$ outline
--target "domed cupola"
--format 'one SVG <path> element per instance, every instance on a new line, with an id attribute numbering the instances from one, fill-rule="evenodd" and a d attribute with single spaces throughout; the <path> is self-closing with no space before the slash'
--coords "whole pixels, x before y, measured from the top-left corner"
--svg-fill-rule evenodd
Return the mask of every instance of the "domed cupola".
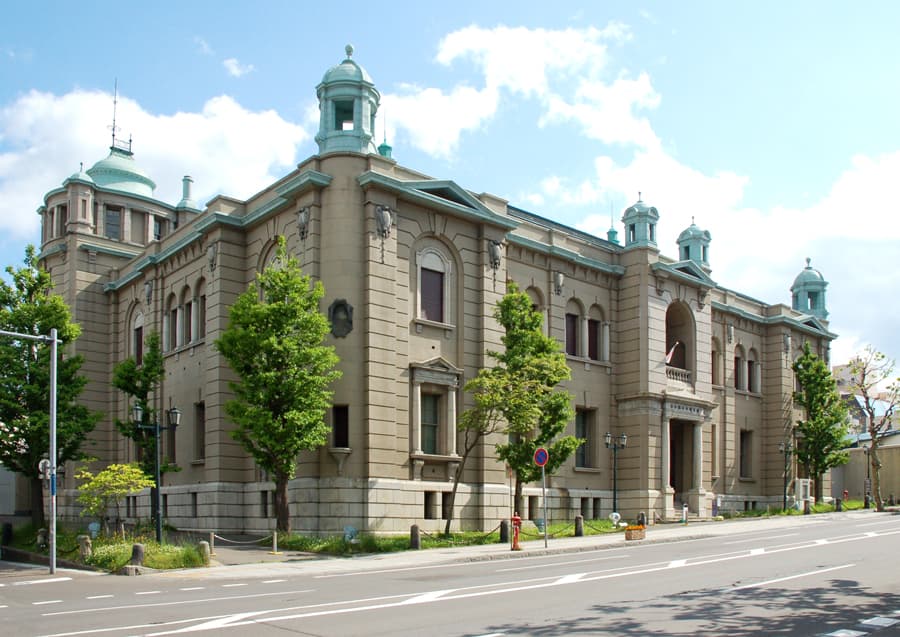
<path id="1" fill-rule="evenodd" d="M 680 234 L 677 240 L 679 251 L 679 259 L 682 261 L 690 260 L 705 268 L 709 268 L 709 246 L 711 238 L 709 231 L 703 230 L 696 226 L 692 218 L 692 224 Z"/>
<path id="2" fill-rule="evenodd" d="M 80 164 L 78 172 L 74 173 L 70 176 L 63 182 L 63 186 L 68 186 L 69 183 L 74 182 L 79 182 L 93 186 L 95 181 L 83 170 L 83 164 Z"/>
<path id="3" fill-rule="evenodd" d="M 828 283 L 820 272 L 810 266 L 811 259 L 807 258 L 805 268 L 797 275 L 791 288 L 793 309 L 823 319 L 827 319 L 828 313 L 826 308 L 825 293 Z"/>
<path id="4" fill-rule="evenodd" d="M 379 152 L 374 143 L 374 132 L 375 118 L 380 102 L 380 96 L 367 72 L 352 59 L 353 49 L 352 45 L 347 45 L 346 50 L 347 57 L 338 65 L 329 69 L 316 89 L 320 108 L 320 126 L 316 138 L 320 155 L 336 152 L 355 152 L 367 154 Z"/>
<path id="5" fill-rule="evenodd" d="M 625 240 L 625 248 L 638 247 L 657 247 L 656 240 L 656 226 L 659 218 L 659 214 L 656 208 L 645 204 L 641 199 L 640 192 L 638 201 L 626 210 L 622 219 L 625 226 L 626 235 Z"/>
<path id="6" fill-rule="evenodd" d="M 152 197 L 156 184 L 136 165 L 130 147 L 130 141 L 127 149 L 114 142 L 109 155 L 95 164 L 86 172 L 97 186 L 104 188 L 141 196 Z"/>

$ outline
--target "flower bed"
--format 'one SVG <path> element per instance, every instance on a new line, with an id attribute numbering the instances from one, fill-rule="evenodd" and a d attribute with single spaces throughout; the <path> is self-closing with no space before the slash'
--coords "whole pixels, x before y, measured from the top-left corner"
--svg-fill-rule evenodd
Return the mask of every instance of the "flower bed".
<path id="1" fill-rule="evenodd" d="M 646 538 L 646 531 L 644 526 L 638 525 L 631 525 L 626 527 L 625 532 L 625 540 L 642 540 Z"/>

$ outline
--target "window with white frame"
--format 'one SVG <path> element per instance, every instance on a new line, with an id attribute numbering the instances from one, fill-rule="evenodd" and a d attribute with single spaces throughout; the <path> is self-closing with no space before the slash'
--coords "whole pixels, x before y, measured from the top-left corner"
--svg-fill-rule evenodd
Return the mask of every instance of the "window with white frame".
<path id="1" fill-rule="evenodd" d="M 747 373 L 746 377 L 747 381 L 747 388 L 749 392 L 756 393 L 760 392 L 761 379 L 760 376 L 760 367 L 755 349 L 751 349 L 749 353 L 746 365 L 747 369 Z"/>
<path id="2" fill-rule="evenodd" d="M 592 432 L 594 411 L 581 408 L 577 408 L 575 416 L 575 436 L 583 441 L 576 450 L 575 459 L 575 466 L 578 468 L 587 468 L 592 466 L 592 457 L 594 442 L 594 437 Z"/>
<path id="3" fill-rule="evenodd" d="M 578 334 L 579 318 L 578 314 L 566 312 L 565 317 L 565 351 L 567 355 L 576 356 L 579 354 L 578 349 L 579 343 Z"/>
<path id="4" fill-rule="evenodd" d="M 753 464 L 752 460 L 753 440 L 752 431 L 746 430 L 740 430 L 740 478 L 752 478 Z"/>
<path id="5" fill-rule="evenodd" d="M 441 398 L 440 394 L 430 393 L 423 393 L 421 403 L 421 447 L 423 452 L 427 454 L 438 454 L 440 449 L 439 445 L 438 434 L 440 427 L 440 416 L 439 418 Z"/>
<path id="6" fill-rule="evenodd" d="M 411 446 L 413 454 L 456 456 L 456 429 L 457 391 L 462 371 L 451 366 L 440 358 L 423 365 L 413 365 L 412 370 L 412 401 Z"/>
<path id="7" fill-rule="evenodd" d="M 135 362 L 138 366 L 142 365 L 143 351 L 143 336 L 144 318 L 142 313 L 139 310 L 134 317 L 132 328 L 132 340 L 131 344 L 132 352 Z"/>
<path id="8" fill-rule="evenodd" d="M 739 346 L 735 348 L 734 355 L 734 387 L 738 390 L 746 390 L 747 387 L 746 382 L 745 355 L 742 347 Z"/>
<path id="9" fill-rule="evenodd" d="M 429 247 L 417 253 L 417 274 L 418 318 L 439 323 L 451 323 L 450 317 L 452 310 L 450 306 L 451 263 L 443 254 L 434 248 Z"/>

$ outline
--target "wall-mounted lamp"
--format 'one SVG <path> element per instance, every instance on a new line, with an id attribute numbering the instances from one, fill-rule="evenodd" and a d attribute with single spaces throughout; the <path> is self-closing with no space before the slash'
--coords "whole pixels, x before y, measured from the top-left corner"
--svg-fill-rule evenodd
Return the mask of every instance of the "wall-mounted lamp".
<path id="1" fill-rule="evenodd" d="M 784 353 L 790 353 L 791 349 L 791 335 L 786 333 L 783 336 L 783 345 Z"/>
<path id="2" fill-rule="evenodd" d="M 554 291 L 556 295 L 561 296 L 563 292 L 563 290 L 565 279 L 565 275 L 561 272 L 558 271 L 554 273 Z"/>
<path id="3" fill-rule="evenodd" d="M 489 240 L 488 245 L 488 250 L 490 266 L 494 271 L 498 270 L 501 264 L 501 242 L 494 240 Z"/>
<path id="4" fill-rule="evenodd" d="M 375 205 L 375 218 L 378 236 L 382 239 L 387 239 L 390 235 L 392 223 L 392 211 L 389 206 L 381 205 Z"/>
<path id="5" fill-rule="evenodd" d="M 305 240 L 307 237 L 310 219 L 310 208 L 305 206 L 298 209 L 297 215 L 298 223 L 298 232 L 300 240 Z"/>
<path id="6" fill-rule="evenodd" d="M 727 340 L 728 343 L 732 343 L 734 339 L 734 325 L 729 323 L 726 328 Z"/>
<path id="7" fill-rule="evenodd" d="M 150 304 L 152 300 L 153 288 L 153 280 L 147 280 L 144 284 L 144 290 L 145 300 L 146 304 Z"/>

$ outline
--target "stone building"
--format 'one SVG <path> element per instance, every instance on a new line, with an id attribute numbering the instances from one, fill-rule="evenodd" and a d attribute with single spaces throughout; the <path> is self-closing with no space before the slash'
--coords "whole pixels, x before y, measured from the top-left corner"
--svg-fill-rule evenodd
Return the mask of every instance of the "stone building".
<path id="1" fill-rule="evenodd" d="M 624 241 L 612 230 L 602 238 L 560 224 L 487 193 L 475 193 L 450 180 L 434 179 L 396 163 L 387 144 L 376 147 L 373 135 L 380 94 L 348 46 L 347 58 L 326 72 L 316 89 L 321 107 L 317 153 L 246 201 L 220 195 L 202 205 L 192 199 L 190 177 L 185 177 L 182 201 L 172 205 L 154 198 L 155 183 L 139 169 L 130 146 L 114 141 L 108 157 L 73 175 L 43 198 L 41 258 L 84 332 L 72 349 L 83 355 L 90 382 L 83 401 L 106 415 L 95 431 L 89 453 L 105 462 L 135 460 L 135 446 L 117 432 L 112 420 L 129 418 L 130 404 L 111 385 L 112 367 L 129 356 L 141 357 L 144 339 L 151 330 L 162 333 L 166 376 L 153 400 L 160 413 L 175 405 L 183 412 L 181 426 L 162 435 L 162 453 L 182 470 L 164 475 L 163 514 L 178 528 L 249 531 L 273 528 L 272 484 L 229 435 L 232 426 L 223 410 L 234 376 L 212 345 L 228 324 L 228 308 L 272 257 L 279 235 L 326 292 L 322 310 L 329 314 L 343 378 L 336 384 L 329 445 L 298 457 L 298 474 L 288 488 L 294 529 L 329 534 L 349 525 L 371 532 L 406 532 L 412 522 L 429 531 L 441 529 L 459 456 L 458 415 L 471 403 L 461 387 L 490 361 L 486 351 L 501 348 L 501 331 L 491 315 L 509 279 L 529 294 L 572 366 L 572 378 L 565 385 L 577 414 L 569 428 L 586 442 L 548 482 L 548 505 L 552 519 L 605 518 L 611 511 L 614 483 L 620 511 L 630 519 L 643 510 L 651 520 L 678 519 L 685 503 L 693 515 L 782 503 L 785 462 L 777 444 L 792 437 L 792 363 L 806 341 L 824 358 L 835 335 L 828 331 L 824 279 L 808 265 L 792 286 L 792 306 L 766 303 L 718 285 L 712 277 L 711 234 L 692 224 L 678 237 L 677 258 L 665 257 L 656 241 L 664 213 L 639 199 L 623 212 Z M 457 528 L 490 530 L 510 514 L 510 480 L 493 453 L 497 438 L 487 440 L 467 464 L 454 515 Z M 128 515 L 147 518 L 150 497 L 145 493 L 128 500 Z M 540 517 L 541 485 L 529 486 L 527 516 Z M 73 480 L 68 470 L 60 510 L 73 517 Z M 627 445 L 615 452 L 606 447 L 606 433 Z"/>

